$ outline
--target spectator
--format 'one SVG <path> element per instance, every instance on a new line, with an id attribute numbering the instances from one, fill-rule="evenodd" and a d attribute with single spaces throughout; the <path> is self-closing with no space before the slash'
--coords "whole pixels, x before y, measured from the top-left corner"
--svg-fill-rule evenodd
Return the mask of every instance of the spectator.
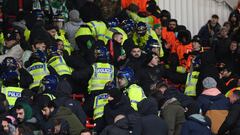
<path id="1" fill-rule="evenodd" d="M 80 135 L 93 135 L 92 131 L 88 129 L 85 129 L 81 131 Z"/>
<path id="2" fill-rule="evenodd" d="M 48 96 L 43 95 L 38 98 L 38 103 L 41 110 L 43 116 L 46 120 L 46 123 L 44 128 L 45 134 L 51 133 L 54 126 L 53 124 L 56 119 L 62 119 L 66 121 L 69 125 L 70 135 L 76 135 L 80 134 L 80 133 L 84 128 L 84 127 L 80 121 L 75 114 L 72 113 L 70 109 L 67 108 L 62 106 L 58 107 L 53 103 Z"/>
<path id="3" fill-rule="evenodd" d="M 210 19 L 207 23 L 207 24 L 202 27 L 201 28 L 198 34 L 201 39 L 203 43 L 202 45 L 205 47 L 208 46 L 206 47 L 211 47 L 212 45 L 213 38 L 214 40 L 217 36 L 218 32 L 219 32 L 221 27 L 219 23 L 218 24 L 219 19 L 218 15 L 212 15 L 211 21 Z"/>
<path id="4" fill-rule="evenodd" d="M 238 135 L 240 132 L 240 124 L 239 122 L 240 118 L 239 120 L 240 110 L 239 106 L 240 104 L 240 91 L 238 90 L 237 90 L 232 93 L 234 94 L 231 94 L 229 98 L 232 105 L 231 106 L 228 114 L 225 120 L 221 126 L 218 132 L 218 135 L 226 135 L 224 134 L 228 131 L 230 131 L 230 135 Z"/>
<path id="5" fill-rule="evenodd" d="M 80 17 L 79 11 L 74 9 L 75 10 L 71 10 L 69 13 L 69 20 L 66 24 L 65 22 L 64 29 L 67 35 L 67 37 L 69 40 L 69 41 L 74 49 L 77 50 L 78 50 L 78 49 L 75 39 L 75 35 L 81 24 L 82 26 L 83 22 Z"/>
<path id="6" fill-rule="evenodd" d="M 201 114 L 200 111 L 200 109 L 196 103 L 192 103 L 189 107 L 188 110 L 186 117 L 187 115 L 187 121 L 183 124 L 181 132 L 181 135 L 211 135 L 211 130 L 210 128 L 211 124 L 210 119 L 209 119 Z"/>
<path id="7" fill-rule="evenodd" d="M 226 97 L 222 94 L 221 94 L 220 90 L 216 88 L 217 84 L 216 80 L 214 78 L 210 77 L 206 77 L 202 82 L 204 89 L 200 96 L 199 97 L 198 96 L 197 103 L 202 110 L 203 114 L 209 117 L 211 121 L 211 129 L 212 133 L 217 134 L 220 127 L 224 121 L 228 113 L 229 106 L 229 102 Z"/>
<path id="8" fill-rule="evenodd" d="M 117 115 L 114 120 L 114 124 L 112 124 L 108 126 L 102 131 L 100 135 L 129 135 L 130 133 L 129 129 L 130 129 L 129 127 L 127 118 L 123 115 L 119 114 L 121 115 Z"/>
<path id="9" fill-rule="evenodd" d="M 167 123 L 162 119 L 158 116 L 158 108 L 156 100 L 152 98 L 147 98 L 138 103 L 138 112 L 139 112 L 141 116 L 140 121 L 136 123 L 136 124 L 133 128 L 133 135 L 138 135 L 142 134 L 147 135 L 160 135 L 158 134 L 164 135 L 168 135 L 168 130 Z"/>

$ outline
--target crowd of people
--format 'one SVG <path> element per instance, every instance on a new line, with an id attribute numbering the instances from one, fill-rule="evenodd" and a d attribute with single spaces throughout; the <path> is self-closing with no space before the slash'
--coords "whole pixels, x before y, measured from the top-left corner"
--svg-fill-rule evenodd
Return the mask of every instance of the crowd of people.
<path id="1" fill-rule="evenodd" d="M 0 105 L 0 135 L 129 135 L 240 135 L 240 129 L 240 2 L 223 25 L 219 24 L 219 16 L 215 14 L 201 27 L 198 34 L 193 36 L 186 26 L 178 24 L 177 20 L 171 17 L 170 11 L 160 9 L 155 0 L 148 0 L 140 5 L 127 1 L 111 0 L 92 1 L 78 0 L 34 0 L 30 1 L 14 0 L 0 1 L 0 76 L 1 82 Z"/>

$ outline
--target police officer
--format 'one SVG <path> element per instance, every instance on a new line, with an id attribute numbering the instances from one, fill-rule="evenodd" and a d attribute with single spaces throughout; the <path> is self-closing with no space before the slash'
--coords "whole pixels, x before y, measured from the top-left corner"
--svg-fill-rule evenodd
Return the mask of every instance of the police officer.
<path id="1" fill-rule="evenodd" d="M 56 99 L 56 91 L 59 80 L 58 80 L 57 76 L 53 75 L 47 75 L 41 80 L 41 84 L 40 84 L 38 93 L 42 93 L 41 94 L 49 96 L 50 99 L 52 100 Z"/>
<path id="2" fill-rule="evenodd" d="M 85 69 L 77 70 L 73 71 L 72 76 L 76 81 L 87 81 L 88 79 L 88 86 L 87 91 L 85 104 L 84 106 L 87 113 L 87 114 L 91 116 L 93 111 L 93 105 L 95 96 L 96 96 L 105 92 L 103 90 L 106 83 L 114 80 L 115 71 L 114 66 L 108 63 L 109 57 L 109 55 L 106 47 L 104 46 L 97 46 L 96 50 L 95 48 L 95 53 L 96 61 L 92 66 Z"/>
<path id="3" fill-rule="evenodd" d="M 12 108 L 14 106 L 17 99 L 17 98 L 21 97 L 21 93 L 23 89 L 19 87 L 18 83 L 19 83 L 18 75 L 16 71 L 7 71 L 7 70 L 2 73 L 1 78 L 3 81 L 3 87 L 1 89 L 1 93 L 5 94 L 9 104 L 9 108 Z"/>
<path id="4" fill-rule="evenodd" d="M 29 88 L 33 90 L 36 94 L 38 92 L 41 80 L 45 77 L 43 76 L 49 75 L 50 73 L 47 67 L 46 61 L 46 57 L 45 53 L 39 50 L 36 50 L 31 56 L 29 60 L 30 64 L 30 65 L 31 66 L 27 67 L 27 71 L 32 75 L 33 79 L 33 84 L 32 82 Z"/>
<path id="5" fill-rule="evenodd" d="M 50 46 L 47 51 L 48 53 L 48 63 L 47 61 L 48 66 L 49 68 L 49 66 L 53 68 L 61 79 L 62 79 L 66 78 L 65 79 L 69 78 L 70 74 L 71 76 L 72 70 L 66 63 L 64 59 L 61 55 L 59 55 L 57 47 L 53 46 Z"/>
<path id="6" fill-rule="evenodd" d="M 123 92 L 123 93 L 129 97 L 131 103 L 131 107 L 135 110 L 137 111 L 137 103 L 141 101 L 142 99 L 146 98 L 145 94 L 142 88 L 139 86 L 134 82 L 135 80 L 134 72 L 131 68 L 127 67 L 124 68 L 119 70 L 117 74 L 117 83 L 119 87 Z"/>

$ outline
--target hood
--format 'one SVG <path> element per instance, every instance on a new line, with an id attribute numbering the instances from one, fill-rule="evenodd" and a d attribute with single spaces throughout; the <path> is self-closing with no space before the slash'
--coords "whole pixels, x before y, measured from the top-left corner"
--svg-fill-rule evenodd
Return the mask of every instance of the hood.
<path id="1" fill-rule="evenodd" d="M 59 97 L 70 96 L 72 93 L 72 88 L 68 81 L 64 80 L 60 81 L 57 87 L 56 96 Z"/>
<path id="2" fill-rule="evenodd" d="M 175 98 L 173 98 L 175 97 L 171 98 L 165 101 L 166 102 L 162 105 L 161 109 L 163 109 L 169 105 L 172 104 L 181 105 L 179 101 Z"/>
<path id="3" fill-rule="evenodd" d="M 68 108 L 61 106 L 60 106 L 56 112 L 56 117 L 60 117 L 70 115 L 72 115 L 72 111 Z"/>
<path id="4" fill-rule="evenodd" d="M 32 109 L 30 105 L 26 103 L 23 102 L 19 104 L 23 107 L 25 115 L 24 120 L 28 120 L 32 118 Z"/>
<path id="5" fill-rule="evenodd" d="M 119 120 L 115 123 L 114 124 L 115 126 L 122 129 L 128 129 L 129 128 L 128 124 L 128 120 L 125 118 Z"/>
<path id="6" fill-rule="evenodd" d="M 192 115 L 191 115 L 187 118 L 190 120 L 200 123 L 201 125 L 210 126 L 210 123 L 205 119 L 207 118 L 200 114 L 194 114 Z"/>
<path id="7" fill-rule="evenodd" d="M 216 96 L 222 93 L 216 88 L 210 88 L 208 89 L 203 90 L 202 94 L 204 95 L 211 96 Z"/>
<path id="8" fill-rule="evenodd" d="M 77 21 L 72 21 L 70 22 L 73 26 L 77 26 L 78 27 L 83 24 L 83 21 L 81 20 Z"/>
<path id="9" fill-rule="evenodd" d="M 126 105 L 126 104 L 130 104 L 130 101 L 128 97 L 124 95 L 122 95 L 120 101 L 120 102 L 114 104 L 110 104 L 109 102 L 109 105 L 112 109 L 119 108 L 119 106 Z"/>
<path id="10" fill-rule="evenodd" d="M 140 102 L 138 103 L 137 108 L 138 106 L 138 111 L 141 115 L 145 116 L 155 114 L 153 115 L 157 115 L 158 110 L 158 106 L 157 101 L 153 98 L 146 98 L 144 99 Z"/>

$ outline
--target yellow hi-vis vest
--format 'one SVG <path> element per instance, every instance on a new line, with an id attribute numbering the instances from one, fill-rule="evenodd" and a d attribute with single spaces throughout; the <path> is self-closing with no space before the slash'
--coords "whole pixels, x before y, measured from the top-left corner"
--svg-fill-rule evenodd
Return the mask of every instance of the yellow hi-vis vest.
<path id="1" fill-rule="evenodd" d="M 144 99 L 145 98 L 146 98 L 145 94 L 142 88 L 136 84 L 132 84 L 131 86 L 124 91 L 124 94 L 128 96 L 130 100 L 131 106 L 136 112 L 138 110 L 137 105 L 137 103 Z"/>
<path id="2" fill-rule="evenodd" d="M 73 50 L 73 48 L 70 43 L 66 38 L 65 35 L 65 31 L 61 29 L 59 32 L 61 33 L 54 38 L 59 39 L 63 41 L 64 47 L 64 51 L 65 49 L 68 53 L 70 55 Z"/>
<path id="3" fill-rule="evenodd" d="M 33 78 L 33 82 L 30 86 L 29 88 L 32 89 L 32 88 L 40 86 L 40 83 L 43 78 L 47 75 L 49 75 L 49 71 L 47 67 L 47 64 L 40 62 L 35 62 L 37 63 L 33 63 L 29 68 L 28 66 L 27 71 L 31 74 Z"/>
<path id="4" fill-rule="evenodd" d="M 160 53 L 160 57 L 163 57 L 164 56 L 164 52 L 163 49 L 162 44 L 155 31 L 151 28 L 148 28 L 150 29 L 146 32 L 154 39 L 157 40 L 160 45 L 160 50 L 159 48 Z"/>
<path id="5" fill-rule="evenodd" d="M 97 96 L 95 96 L 93 109 L 94 109 L 93 115 L 93 119 L 95 120 L 102 117 L 103 115 L 104 110 L 104 106 L 108 103 L 108 94 L 106 93 L 102 93 L 104 94 L 101 94 Z"/>
<path id="6" fill-rule="evenodd" d="M 51 101 L 55 100 L 56 98 L 54 95 L 47 93 L 42 94 L 45 95 L 49 97 Z"/>
<path id="7" fill-rule="evenodd" d="M 21 93 L 23 89 L 19 87 L 14 87 L 8 86 L 10 87 L 3 87 L 1 91 L 1 93 L 5 94 L 6 96 L 6 98 L 9 104 L 9 107 L 12 108 L 14 106 L 17 99 L 17 98 L 21 97 Z"/>
<path id="8" fill-rule="evenodd" d="M 196 87 L 198 79 L 199 73 L 201 73 L 197 71 L 193 71 L 191 75 L 191 73 L 188 73 L 186 84 L 186 85 L 185 89 L 184 94 L 188 96 L 196 96 Z"/>
<path id="9" fill-rule="evenodd" d="M 0 34 L 0 45 L 3 45 L 4 43 L 4 35 L 2 31 Z"/>
<path id="10" fill-rule="evenodd" d="M 112 37 L 114 33 L 114 32 L 118 32 L 122 34 L 123 35 L 122 46 L 124 42 L 128 37 L 129 36 L 125 33 L 124 29 L 123 31 L 120 27 L 111 27 L 113 28 L 109 28 L 106 32 L 104 37 L 99 37 L 99 41 L 100 40 L 104 41 L 105 44 L 107 44 L 107 41 L 111 39 L 112 39 Z"/>
<path id="11" fill-rule="evenodd" d="M 24 31 L 24 36 L 26 41 L 29 41 L 30 36 L 31 32 L 27 27 Z"/>
<path id="12" fill-rule="evenodd" d="M 239 90 L 240 90 L 240 87 L 235 87 L 237 88 L 234 88 L 228 91 L 225 95 L 227 97 L 231 96 L 232 95 L 234 91 Z"/>
<path id="13" fill-rule="evenodd" d="M 92 91 L 103 90 L 106 83 L 113 80 L 114 78 L 114 66 L 110 64 L 106 63 L 96 63 L 92 65 L 93 69 L 93 73 L 91 78 L 88 83 L 88 92 L 91 93 Z"/>
<path id="14" fill-rule="evenodd" d="M 68 67 L 65 61 L 62 57 L 63 56 L 54 56 L 48 61 L 48 65 L 49 65 L 55 69 L 55 70 L 58 74 L 58 75 L 62 76 L 60 75 L 71 75 L 72 71 L 70 67 Z"/>
<path id="15" fill-rule="evenodd" d="M 107 28 L 106 24 L 102 21 L 91 21 L 86 24 L 91 28 L 91 29 L 93 33 L 93 36 L 97 38 L 98 39 L 100 37 L 104 37 L 107 30 Z"/>
<path id="16" fill-rule="evenodd" d="M 77 36 L 91 35 L 93 36 L 93 33 L 90 27 L 86 26 L 80 26 L 80 27 L 75 34 L 75 38 L 79 37 Z"/>

